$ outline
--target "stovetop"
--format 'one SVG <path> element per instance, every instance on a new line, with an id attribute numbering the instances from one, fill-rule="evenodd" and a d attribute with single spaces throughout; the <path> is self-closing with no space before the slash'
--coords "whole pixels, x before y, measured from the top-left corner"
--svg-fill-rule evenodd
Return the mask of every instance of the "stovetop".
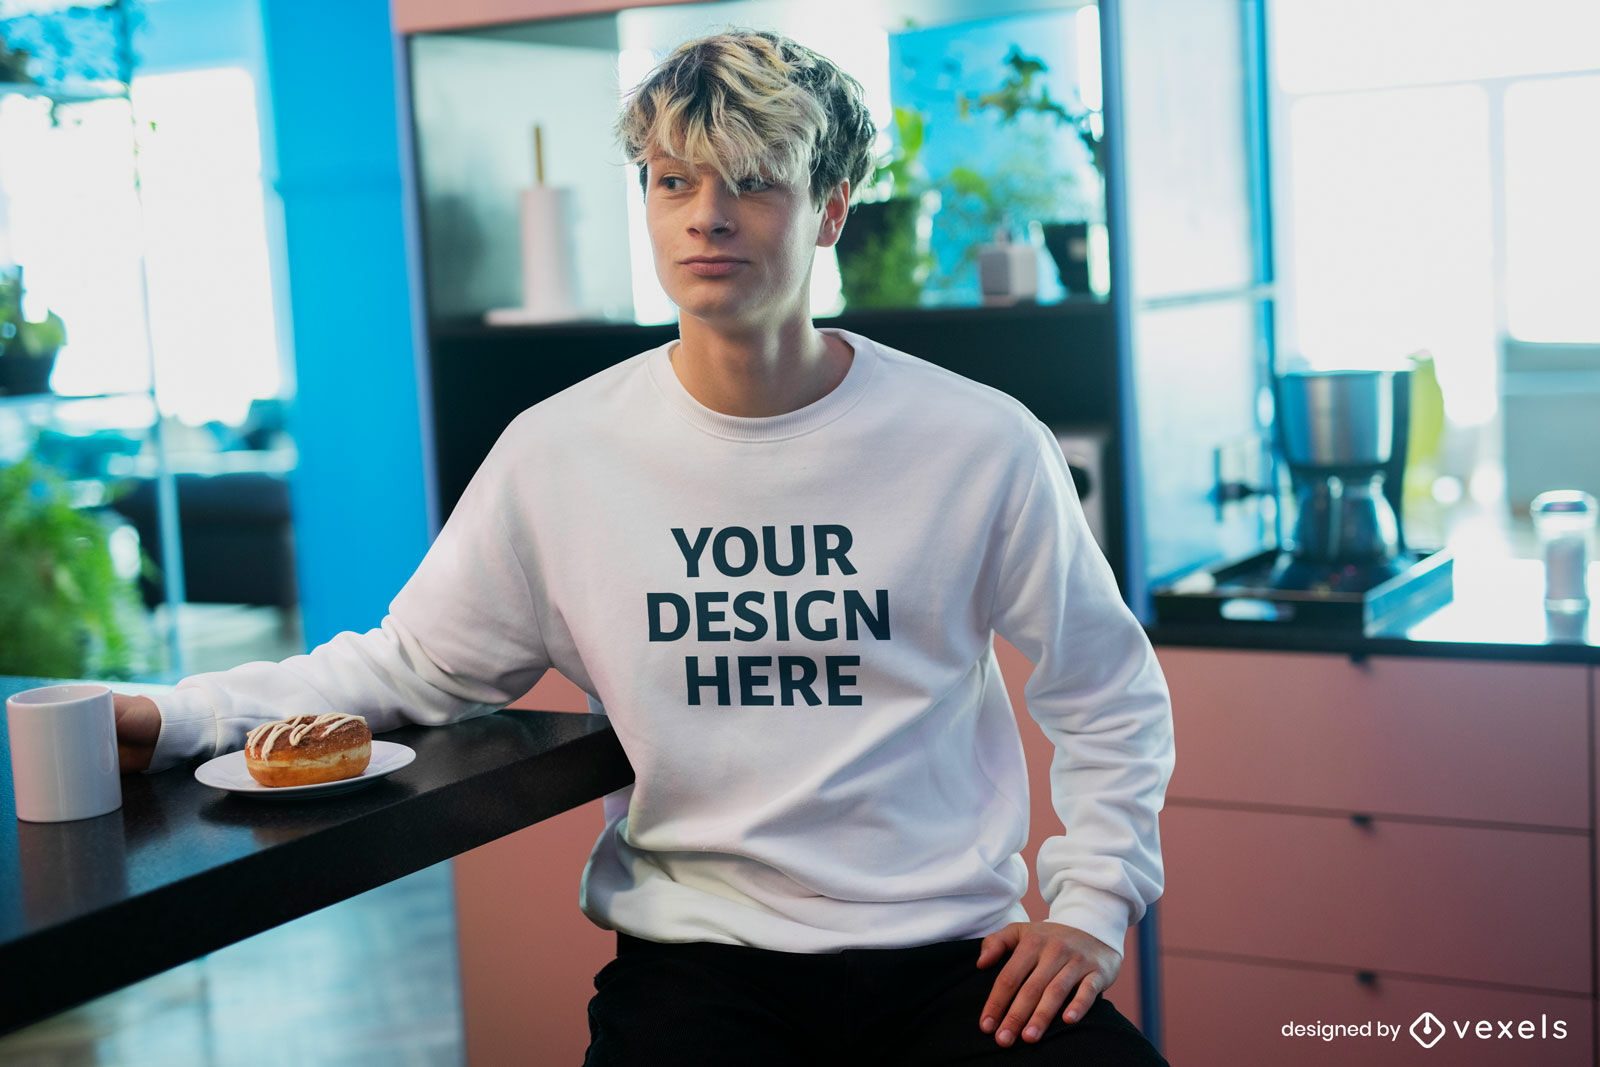
<path id="1" fill-rule="evenodd" d="M 1402 569 L 1395 576 L 1363 590 L 1360 568 L 1350 567 L 1331 572 L 1316 587 L 1308 589 L 1276 589 L 1272 580 L 1281 555 L 1275 548 L 1224 564 L 1199 569 L 1152 591 L 1156 619 L 1162 623 L 1208 623 L 1233 626 L 1296 627 L 1361 633 L 1413 617 L 1418 618 L 1450 602 L 1453 594 L 1453 559 L 1449 552 L 1409 553 L 1401 559 Z"/>

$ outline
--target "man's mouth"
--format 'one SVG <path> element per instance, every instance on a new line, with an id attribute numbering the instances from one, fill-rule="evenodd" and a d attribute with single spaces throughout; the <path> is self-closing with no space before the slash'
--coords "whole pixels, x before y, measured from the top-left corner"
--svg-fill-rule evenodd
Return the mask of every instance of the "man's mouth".
<path id="1" fill-rule="evenodd" d="M 682 265 L 695 274 L 709 277 L 729 274 L 746 262 L 733 257 L 719 256 L 695 256 L 679 261 Z"/>

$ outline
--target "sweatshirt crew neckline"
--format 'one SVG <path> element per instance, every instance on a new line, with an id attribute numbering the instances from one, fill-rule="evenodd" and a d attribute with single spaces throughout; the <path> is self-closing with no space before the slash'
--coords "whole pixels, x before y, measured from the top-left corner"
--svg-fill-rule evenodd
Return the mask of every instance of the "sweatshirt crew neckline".
<path id="1" fill-rule="evenodd" d="M 851 332 L 830 328 L 819 331 L 845 341 L 853 350 L 852 361 L 844 379 L 831 391 L 808 405 L 776 416 L 748 417 L 725 414 L 708 408 L 693 397 L 678 379 L 671 360 L 671 351 L 679 342 L 675 339 L 649 353 L 646 364 L 654 385 L 677 414 L 694 427 L 711 436 L 738 442 L 767 442 L 791 439 L 820 429 L 848 412 L 864 396 L 879 356 L 869 340 Z"/>

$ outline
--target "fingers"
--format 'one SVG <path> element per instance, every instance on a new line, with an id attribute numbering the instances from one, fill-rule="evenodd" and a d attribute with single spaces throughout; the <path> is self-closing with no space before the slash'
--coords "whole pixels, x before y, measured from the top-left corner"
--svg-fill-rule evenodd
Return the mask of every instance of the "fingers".
<path id="1" fill-rule="evenodd" d="M 1034 969 L 1038 958 L 1038 947 L 1034 945 L 1020 945 L 996 978 L 980 1017 L 980 1029 L 985 1033 L 1001 1032 L 998 1038 L 1003 1045 L 1011 1042 L 1004 1037 L 1007 1032 L 1002 1020 L 1011 1020 L 1009 1012 Z M 1008 1030 L 1012 1040 L 1021 1027 L 1017 1023 Z"/>
<path id="2" fill-rule="evenodd" d="M 1083 1012 L 1093 1002 L 1097 975 L 1086 961 L 1079 960 L 1060 971 L 1044 985 L 1041 996 L 1021 1032 L 1024 1041 L 1031 1042 L 1039 1040 L 1077 986 L 1078 992 L 1072 1003 L 1084 1002 Z M 1064 1021 L 1074 1022 L 1083 1014 L 1079 1012 L 1071 1018 Z"/>
<path id="3" fill-rule="evenodd" d="M 1087 960 L 1057 946 L 1050 946 L 1036 961 L 1027 973 L 997 1029 L 996 1040 L 1003 1046 L 1009 1046 L 1018 1038 L 1031 1043 L 1039 1039 L 1080 981 L 1093 972 L 1092 966 Z"/>
<path id="4" fill-rule="evenodd" d="M 119 773 L 127 774 L 145 771 L 149 768 L 153 757 L 153 747 L 145 746 L 131 746 L 119 740 L 118 747 L 118 765 Z"/>
<path id="5" fill-rule="evenodd" d="M 1100 972 L 1090 972 L 1080 983 L 1076 994 L 1063 1014 L 1063 1020 L 1070 1024 L 1082 1019 L 1093 1004 L 1096 997 L 1105 987 L 1106 983 Z"/>
<path id="6" fill-rule="evenodd" d="M 1098 995 L 1115 978 L 1120 956 L 1101 942 L 1074 928 L 1044 922 L 1029 924 L 1014 924 L 984 939 L 980 948 L 979 967 L 990 965 L 1009 949 L 1010 958 L 996 977 L 980 1018 L 979 1028 L 1007 1048 L 1019 1039 L 1029 1043 L 1039 1040 L 1058 1014 L 1068 1024 L 1082 1020 Z"/>
<path id="7" fill-rule="evenodd" d="M 119 770 L 125 773 L 144 770 L 149 767 L 160 731 L 161 717 L 158 706 L 148 698 L 114 694 L 114 713 L 118 746 Z"/>
<path id="8" fill-rule="evenodd" d="M 1012 924 L 982 939 L 976 966 L 980 969 L 985 969 L 1002 958 L 1016 946 L 1020 939 L 1020 930 L 1018 924 Z"/>

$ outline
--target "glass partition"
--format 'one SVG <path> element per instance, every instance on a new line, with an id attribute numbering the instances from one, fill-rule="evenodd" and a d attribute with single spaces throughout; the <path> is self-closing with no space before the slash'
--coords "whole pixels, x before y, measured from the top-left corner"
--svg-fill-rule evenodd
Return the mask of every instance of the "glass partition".
<path id="1" fill-rule="evenodd" d="M 812 311 L 825 315 L 868 307 L 968 306 L 1106 296 L 1097 8 L 1092 4 L 1027 0 L 998 5 L 969 0 L 798 5 L 786 0 L 740 0 L 736 2 L 654 6 L 601 15 L 413 36 L 409 41 L 429 310 L 432 321 L 661 323 L 675 314 L 654 278 L 637 179 L 611 138 L 620 97 L 679 42 L 730 27 L 773 28 L 831 57 L 861 81 L 879 131 L 879 169 L 863 190 L 839 248 L 818 251 Z M 1036 281 L 1032 288 L 985 292 L 983 262 L 1003 239 L 1013 260 L 1026 260 Z"/>

